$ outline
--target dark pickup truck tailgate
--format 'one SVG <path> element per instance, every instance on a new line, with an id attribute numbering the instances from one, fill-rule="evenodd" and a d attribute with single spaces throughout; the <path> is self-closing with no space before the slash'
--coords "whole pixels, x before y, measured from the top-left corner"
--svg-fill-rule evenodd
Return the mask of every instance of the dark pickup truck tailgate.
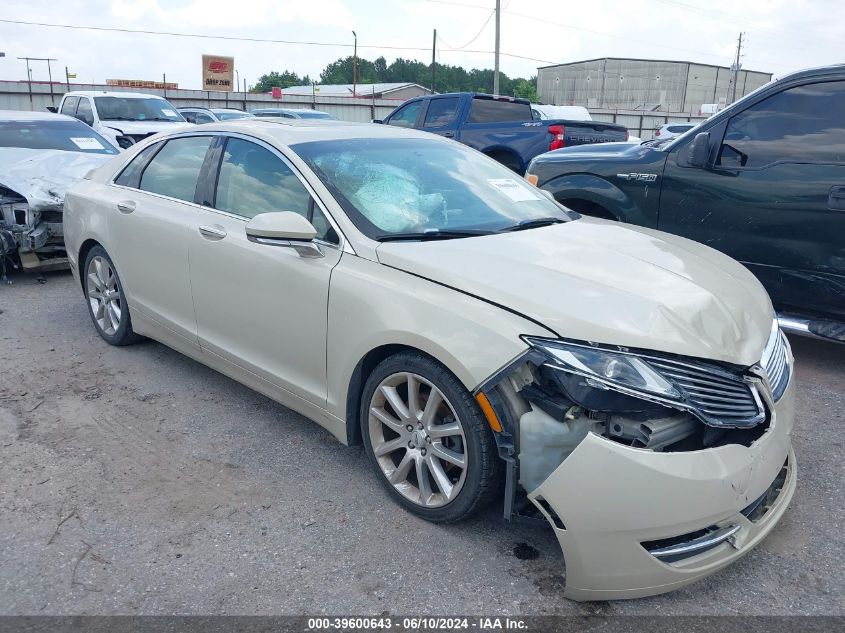
<path id="1" fill-rule="evenodd" d="M 564 129 L 564 146 L 572 146 L 611 142 L 625 142 L 628 138 L 628 131 L 626 127 L 614 124 L 591 121 L 569 121 L 563 120 L 559 121 L 549 120 L 542 123 L 553 125 L 562 125 Z"/>

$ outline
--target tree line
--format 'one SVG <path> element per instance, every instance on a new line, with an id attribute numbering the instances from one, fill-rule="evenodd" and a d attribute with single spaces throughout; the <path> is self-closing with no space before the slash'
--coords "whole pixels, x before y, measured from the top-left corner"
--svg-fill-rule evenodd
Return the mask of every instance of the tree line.
<path id="1" fill-rule="evenodd" d="M 357 61 L 357 84 L 406 82 L 418 84 L 427 87 L 432 87 L 432 66 L 416 60 L 398 58 L 389 65 L 383 55 L 372 61 L 359 57 Z M 298 85 L 323 84 L 351 84 L 353 80 L 353 56 L 338 59 L 327 65 L 315 81 L 308 75 L 301 76 L 289 70 L 271 72 L 261 76 L 250 91 L 261 93 L 270 92 L 273 87 L 285 88 Z M 493 93 L 493 69 L 475 69 L 467 70 L 463 67 L 437 63 L 435 69 L 434 90 L 441 93 L 463 91 Z M 511 78 L 501 71 L 499 75 L 500 94 L 521 97 L 537 102 L 536 75 L 529 78 Z"/>

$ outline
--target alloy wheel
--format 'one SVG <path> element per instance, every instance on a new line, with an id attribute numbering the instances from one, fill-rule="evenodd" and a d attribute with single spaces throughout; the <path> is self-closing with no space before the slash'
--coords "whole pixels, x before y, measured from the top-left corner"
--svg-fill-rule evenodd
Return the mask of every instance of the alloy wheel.
<path id="1" fill-rule="evenodd" d="M 428 380 L 414 373 L 403 372 L 390 375 L 379 384 L 371 398 L 368 423 L 369 437 L 374 454 L 383 474 L 394 488 L 413 503 L 429 508 L 442 506 L 455 499 L 462 488 L 466 478 L 468 458 L 463 427 L 454 409 L 441 391 Z"/>
<path id="2" fill-rule="evenodd" d="M 122 307 L 120 293 L 118 286 L 117 277 L 109 261 L 100 256 L 94 256 L 89 263 L 87 271 L 87 293 L 94 320 L 103 333 L 110 336 L 114 335 L 120 326 L 122 314 Z"/>

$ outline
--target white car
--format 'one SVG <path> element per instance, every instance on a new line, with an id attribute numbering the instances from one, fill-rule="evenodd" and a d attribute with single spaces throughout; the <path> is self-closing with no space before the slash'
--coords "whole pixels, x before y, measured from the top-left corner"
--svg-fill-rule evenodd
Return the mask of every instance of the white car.
<path id="1" fill-rule="evenodd" d="M 75 91 L 64 94 L 57 112 L 76 118 L 92 127 L 95 131 L 109 139 L 119 148 L 126 148 L 152 134 L 173 129 L 180 124 L 184 125 L 186 121 L 173 105 L 161 97 L 149 94 L 125 92 L 88 91 Z"/>
<path id="2" fill-rule="evenodd" d="M 178 112 L 190 123 L 199 124 L 203 124 L 220 121 L 225 121 L 246 118 L 255 118 L 255 115 L 244 111 L 232 108 L 213 108 L 191 107 L 178 108 Z"/>
<path id="3" fill-rule="evenodd" d="M 672 139 L 685 133 L 691 129 L 696 127 L 697 123 L 667 123 L 654 132 L 654 138 L 662 140 Z"/>
<path id="4" fill-rule="evenodd" d="M 750 551 L 779 522 L 796 487 L 796 469 L 791 440 L 795 404 L 791 352 L 760 282 L 742 265 L 703 245 L 646 228 L 578 216 L 489 157 L 443 137 L 385 125 L 258 119 L 204 125 L 146 140 L 77 184 L 67 196 L 65 230 L 71 264 L 98 335 L 112 345 L 125 345 L 147 335 L 310 417 L 346 444 L 363 443 L 376 476 L 395 502 L 424 519 L 447 523 L 470 516 L 495 499 L 504 505 L 506 517 L 523 514 L 546 520 L 564 549 L 567 596 L 579 600 L 629 598 L 665 592 L 713 573 Z M 398 534 L 416 555 L 436 555 L 411 534 Z M 454 566 L 462 565 L 452 553 L 439 551 Z"/>

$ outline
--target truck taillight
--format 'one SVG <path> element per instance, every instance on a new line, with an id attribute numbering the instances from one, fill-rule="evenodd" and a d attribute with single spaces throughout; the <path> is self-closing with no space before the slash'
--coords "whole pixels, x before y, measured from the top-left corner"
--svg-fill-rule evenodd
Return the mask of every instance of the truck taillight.
<path id="1" fill-rule="evenodd" d="M 661 131 L 658 129 L 657 131 L 656 129 L 654 136 L 659 137 L 661 135 Z"/>
<path id="2" fill-rule="evenodd" d="M 548 149 L 551 151 L 565 147 L 565 126 L 561 125 L 552 125 L 548 127 L 548 131 L 553 137 Z"/>

